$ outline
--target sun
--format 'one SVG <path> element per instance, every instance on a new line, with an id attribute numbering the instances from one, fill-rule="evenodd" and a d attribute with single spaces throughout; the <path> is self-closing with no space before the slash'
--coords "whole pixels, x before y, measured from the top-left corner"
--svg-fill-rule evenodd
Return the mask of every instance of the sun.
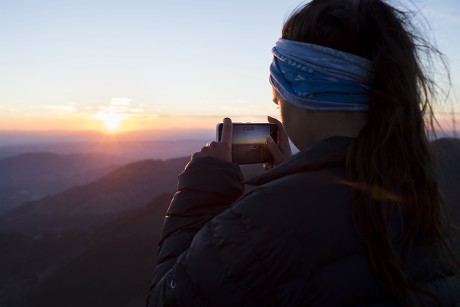
<path id="1" fill-rule="evenodd" d="M 104 111 L 94 115 L 94 118 L 102 122 L 104 126 L 104 127 L 107 131 L 114 132 L 120 129 L 121 123 L 126 117 L 126 114 L 108 111 Z"/>
<path id="2" fill-rule="evenodd" d="M 108 119 L 104 121 L 104 126 L 107 130 L 112 131 L 118 130 L 120 126 L 120 121 L 116 119 Z"/>

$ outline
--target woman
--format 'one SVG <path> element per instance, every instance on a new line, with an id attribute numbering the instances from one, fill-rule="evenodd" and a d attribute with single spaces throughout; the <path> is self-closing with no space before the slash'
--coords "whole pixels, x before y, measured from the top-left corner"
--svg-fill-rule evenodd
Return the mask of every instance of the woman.
<path id="1" fill-rule="evenodd" d="M 283 124 L 276 121 L 281 131 L 279 145 L 268 139 L 268 145 L 275 159 L 275 168 L 248 182 L 259 186 L 243 196 L 242 176 L 238 166 L 231 164 L 231 119 L 224 119 L 223 141 L 210 144 L 194 155 L 179 179 L 178 188 L 165 219 L 149 302 L 149 306 L 398 306 L 453 306 L 460 301 L 460 288 L 455 274 L 443 202 L 438 190 L 432 158 L 425 132 L 424 120 L 431 117 L 430 96 L 433 86 L 421 68 L 416 45 L 420 43 L 414 33 L 409 32 L 406 16 L 380 0 L 314 0 L 292 14 L 283 27 L 282 36 L 275 47 L 270 79 Z M 301 151 L 291 158 L 287 135 Z"/>

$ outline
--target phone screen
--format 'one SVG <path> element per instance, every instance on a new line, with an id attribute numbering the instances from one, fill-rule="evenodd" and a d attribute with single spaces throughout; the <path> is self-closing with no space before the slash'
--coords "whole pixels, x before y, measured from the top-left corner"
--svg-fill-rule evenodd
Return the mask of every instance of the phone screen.
<path id="1" fill-rule="evenodd" d="M 273 158 L 267 147 L 266 140 L 270 135 L 277 144 L 278 140 L 278 132 L 276 124 L 264 123 L 233 123 L 232 154 L 232 158 L 233 162 L 240 164 L 265 163 L 273 161 Z M 217 141 L 221 140 L 223 124 L 221 123 L 217 125 Z"/>

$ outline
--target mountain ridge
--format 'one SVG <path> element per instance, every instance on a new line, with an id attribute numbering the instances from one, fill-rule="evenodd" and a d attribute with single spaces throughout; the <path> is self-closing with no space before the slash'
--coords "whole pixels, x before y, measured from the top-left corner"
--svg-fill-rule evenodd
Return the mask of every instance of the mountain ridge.
<path id="1" fill-rule="evenodd" d="M 48 152 L 35 152 L 31 153 L 26 153 L 11 157 L 0 159 L 0 214 L 14 209 L 28 201 L 37 200 L 48 195 L 59 193 L 73 186 L 89 182 L 109 172 L 119 166 L 120 162 L 116 157 L 104 154 L 95 153 L 62 155 Z"/>
<path id="2" fill-rule="evenodd" d="M 70 229 L 85 229 L 93 227 L 111 219 L 122 212 L 143 206 L 150 200 L 163 193 L 174 193 L 177 183 L 177 177 L 188 161 L 187 157 L 167 160 L 143 160 L 127 164 L 89 183 L 71 188 L 59 194 L 46 197 L 40 200 L 27 203 L 10 212 L 0 216 L 0 231 L 9 232 L 15 231 L 33 235 L 49 232 L 58 232 Z"/>

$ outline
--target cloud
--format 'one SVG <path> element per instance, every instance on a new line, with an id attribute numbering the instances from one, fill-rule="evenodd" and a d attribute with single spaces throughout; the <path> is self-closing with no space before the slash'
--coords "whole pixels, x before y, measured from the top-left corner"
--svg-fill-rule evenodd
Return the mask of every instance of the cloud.
<path id="1" fill-rule="evenodd" d="M 112 98 L 110 103 L 108 106 L 102 107 L 102 111 L 107 112 L 118 114 L 122 114 L 128 117 L 128 116 L 132 116 L 140 114 L 146 113 L 144 108 L 141 106 L 132 104 L 132 99 L 128 98 Z"/>
<path id="2" fill-rule="evenodd" d="M 91 117 L 94 119 L 104 121 L 108 118 L 112 118 L 114 120 L 121 121 L 129 119 L 133 119 L 140 120 L 150 119 L 158 117 L 158 114 L 148 112 L 142 105 L 138 104 L 133 104 L 132 99 L 128 98 L 112 98 L 109 104 L 93 108 Z"/>

